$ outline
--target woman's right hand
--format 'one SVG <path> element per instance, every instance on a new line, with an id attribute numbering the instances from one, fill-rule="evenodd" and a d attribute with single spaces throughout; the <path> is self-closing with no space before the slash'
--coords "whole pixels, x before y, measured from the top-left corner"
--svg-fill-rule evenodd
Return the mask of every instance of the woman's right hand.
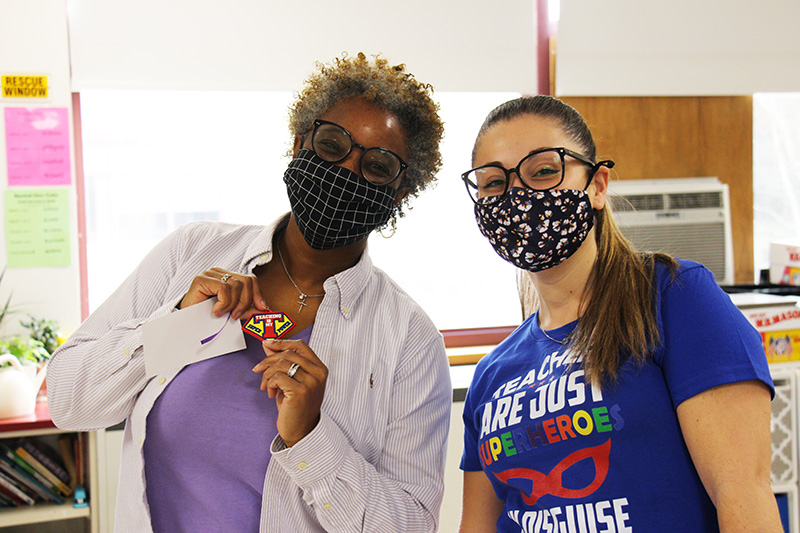
<path id="1" fill-rule="evenodd" d="M 261 293 L 257 278 L 252 275 L 242 275 L 216 267 L 214 267 L 195 277 L 188 291 L 179 304 L 177 308 L 182 309 L 214 297 L 218 298 L 213 307 L 213 313 L 218 317 L 230 312 L 233 319 L 246 318 L 253 314 L 269 311 L 266 303 Z"/>

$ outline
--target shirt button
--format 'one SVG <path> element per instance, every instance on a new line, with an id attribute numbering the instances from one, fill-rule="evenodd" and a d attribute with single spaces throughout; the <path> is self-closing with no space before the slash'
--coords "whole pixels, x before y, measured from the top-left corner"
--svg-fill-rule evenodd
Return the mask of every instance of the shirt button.
<path id="1" fill-rule="evenodd" d="M 138 440 L 138 444 L 141 445 L 142 443 L 142 438 L 139 438 Z"/>
<path id="2" fill-rule="evenodd" d="M 308 466 L 306 462 L 301 462 L 297 464 L 297 468 L 300 470 L 305 470 L 307 467 Z"/>
<path id="3" fill-rule="evenodd" d="M 323 509 L 325 510 L 329 510 L 333 508 L 332 504 L 328 503 L 327 503 L 323 505 Z"/>
<path id="4" fill-rule="evenodd" d="M 129 352 L 130 353 L 128 349 L 124 349 L 123 353 L 125 357 L 126 356 L 129 356 Z"/>
<path id="5" fill-rule="evenodd" d="M 269 253 L 264 253 L 260 258 L 261 261 L 269 261 L 271 258 L 271 254 Z"/>
<path id="6" fill-rule="evenodd" d="M 348 307 L 343 307 L 342 310 L 344 314 L 349 314 L 350 312 L 350 308 Z"/>
<path id="7" fill-rule="evenodd" d="M 166 380 L 166 378 L 162 376 L 163 377 L 159 377 L 158 382 L 158 384 L 164 384 Z"/>

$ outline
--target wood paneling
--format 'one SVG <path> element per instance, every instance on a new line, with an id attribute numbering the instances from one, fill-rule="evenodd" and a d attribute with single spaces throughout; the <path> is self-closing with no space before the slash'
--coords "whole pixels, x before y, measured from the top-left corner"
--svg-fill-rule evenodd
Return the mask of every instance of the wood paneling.
<path id="1" fill-rule="evenodd" d="M 729 186 L 735 277 L 736 283 L 751 283 L 754 278 L 753 267 L 752 116 L 752 98 L 745 96 L 731 97 L 572 97 L 562 99 L 573 106 L 583 115 L 593 134 L 598 148 L 598 157 L 614 159 L 617 164 L 614 170 L 618 179 L 650 179 L 715 176 Z"/>

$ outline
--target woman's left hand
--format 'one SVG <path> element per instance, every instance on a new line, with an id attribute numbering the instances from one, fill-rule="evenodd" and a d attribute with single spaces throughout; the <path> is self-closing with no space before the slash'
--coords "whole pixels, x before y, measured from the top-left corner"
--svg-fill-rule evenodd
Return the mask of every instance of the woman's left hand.
<path id="1" fill-rule="evenodd" d="M 279 412 L 277 423 L 278 432 L 288 447 L 293 446 L 313 430 L 319 421 L 321 408 L 328 372 L 327 368 L 303 340 L 269 340 L 263 341 L 263 347 L 267 357 L 253 368 L 254 372 L 262 373 L 261 390 L 266 390 L 270 398 L 276 398 Z M 293 365 L 298 365 L 292 372 Z"/>

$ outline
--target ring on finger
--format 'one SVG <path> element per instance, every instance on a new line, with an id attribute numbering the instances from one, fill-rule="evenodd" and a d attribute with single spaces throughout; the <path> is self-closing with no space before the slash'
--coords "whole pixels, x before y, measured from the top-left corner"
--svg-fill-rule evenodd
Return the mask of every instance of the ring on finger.
<path id="1" fill-rule="evenodd" d="M 293 363 L 290 367 L 287 372 L 287 376 L 290 378 L 294 378 L 295 375 L 297 371 L 300 367 L 300 365 L 296 363 Z"/>
<path id="2" fill-rule="evenodd" d="M 220 281 L 223 283 L 227 283 L 227 281 L 231 276 L 231 274 L 227 273 L 220 278 Z"/>

